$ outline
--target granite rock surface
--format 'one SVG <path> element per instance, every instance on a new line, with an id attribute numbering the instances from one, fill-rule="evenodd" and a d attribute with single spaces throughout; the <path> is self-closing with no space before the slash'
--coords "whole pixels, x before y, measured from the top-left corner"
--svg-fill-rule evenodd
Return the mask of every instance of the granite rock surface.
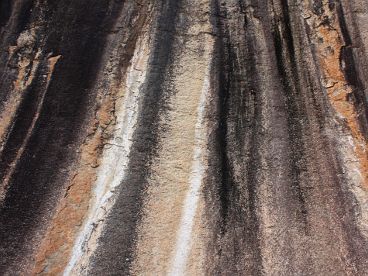
<path id="1" fill-rule="evenodd" d="M 368 0 L 34 0 L 0 0 L 0 275 L 332 275 L 368 275 Z"/>

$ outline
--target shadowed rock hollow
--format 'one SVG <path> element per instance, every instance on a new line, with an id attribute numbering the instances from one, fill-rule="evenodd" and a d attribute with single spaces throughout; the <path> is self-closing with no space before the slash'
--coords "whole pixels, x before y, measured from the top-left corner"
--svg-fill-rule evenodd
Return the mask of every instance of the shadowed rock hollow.
<path id="1" fill-rule="evenodd" d="M 79 0 L 0 0 L 0 275 L 368 275 L 368 270 L 368 0 Z"/>

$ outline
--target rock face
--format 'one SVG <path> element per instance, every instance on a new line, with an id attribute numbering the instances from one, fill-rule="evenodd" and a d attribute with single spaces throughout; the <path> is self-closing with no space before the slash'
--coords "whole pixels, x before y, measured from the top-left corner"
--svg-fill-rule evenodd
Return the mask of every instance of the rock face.
<path id="1" fill-rule="evenodd" d="M 0 275 L 368 275 L 368 0 L 160 0 L 0 0 Z"/>

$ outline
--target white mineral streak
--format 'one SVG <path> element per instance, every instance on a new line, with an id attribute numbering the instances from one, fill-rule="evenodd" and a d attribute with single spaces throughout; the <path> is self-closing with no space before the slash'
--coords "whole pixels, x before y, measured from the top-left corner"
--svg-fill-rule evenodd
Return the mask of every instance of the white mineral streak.
<path id="1" fill-rule="evenodd" d="M 332 141 L 334 138 L 338 146 L 337 148 L 341 159 L 344 166 L 344 176 L 348 181 L 349 185 L 349 189 L 353 194 L 358 203 L 359 208 L 355 209 L 359 229 L 366 239 L 368 239 L 368 193 L 365 187 L 364 178 L 361 171 L 360 162 L 358 158 L 355 153 L 355 146 L 354 138 L 348 133 L 340 129 L 339 130 L 338 134 L 340 135 L 336 136 L 336 131 L 330 131 L 328 134 L 331 138 Z M 336 137 L 340 137 L 337 140 Z M 335 127 L 335 129 L 339 127 Z"/>
<path id="2" fill-rule="evenodd" d="M 206 161 L 208 156 L 207 147 L 208 134 L 206 126 L 206 112 L 210 97 L 210 82 L 211 62 L 211 58 L 209 58 L 209 62 L 203 84 L 200 101 L 198 108 L 198 115 L 195 130 L 195 144 L 191 172 L 189 181 L 190 186 L 186 196 L 182 212 L 182 216 L 177 235 L 176 245 L 174 249 L 174 254 L 169 272 L 169 275 L 176 276 L 183 275 L 185 274 L 189 253 L 191 249 L 191 240 L 193 227 L 197 209 L 199 198 L 200 200 L 202 182 L 204 178 L 207 166 L 207 162 Z"/>
<path id="3" fill-rule="evenodd" d="M 122 184 L 127 172 L 130 151 L 132 144 L 132 138 L 137 124 L 140 101 L 140 90 L 145 80 L 146 76 L 149 54 L 148 35 L 138 40 L 136 49 L 130 66 L 127 73 L 126 84 L 124 88 L 125 94 L 120 104 L 117 106 L 115 114 L 117 118 L 115 135 L 103 155 L 101 166 L 97 175 L 91 207 L 88 213 L 87 219 L 82 229 L 77 238 L 68 264 L 64 271 L 64 275 L 79 275 L 86 272 L 90 257 L 96 248 L 98 239 L 104 226 L 104 220 L 113 206 L 116 200 L 116 188 Z"/>

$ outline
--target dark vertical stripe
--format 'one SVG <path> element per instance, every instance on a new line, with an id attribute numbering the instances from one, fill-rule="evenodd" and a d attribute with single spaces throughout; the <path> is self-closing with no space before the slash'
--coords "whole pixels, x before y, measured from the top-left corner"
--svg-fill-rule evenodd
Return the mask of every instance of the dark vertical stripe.
<path id="1" fill-rule="evenodd" d="M 366 96 L 364 92 L 364 88 L 357 66 L 355 59 L 354 51 L 354 47 L 351 36 L 349 32 L 347 24 L 345 18 L 344 11 L 340 2 L 336 7 L 336 10 L 339 22 L 345 45 L 342 47 L 340 55 L 340 65 L 345 77 L 348 84 L 353 88 L 353 92 L 350 96 L 350 100 L 354 102 L 355 107 L 358 111 L 358 117 L 361 129 L 364 134 L 366 139 L 368 139 L 368 101 Z M 344 66 L 341 65 L 344 63 Z"/>
<path id="2" fill-rule="evenodd" d="M 170 79 L 169 67 L 175 59 L 173 51 L 174 40 L 177 23 L 177 18 L 181 1 L 175 0 L 167 0 L 164 4 L 155 6 L 161 12 L 158 19 L 152 55 L 149 61 L 149 66 L 146 80 L 142 94 L 141 108 L 139 112 L 140 115 L 134 135 L 134 141 L 132 146 L 128 168 L 128 174 L 119 188 L 117 200 L 106 222 L 105 229 L 99 240 L 99 245 L 92 259 L 91 275 L 128 275 L 133 258 L 137 236 L 137 227 L 141 217 L 144 193 L 152 159 L 157 151 L 158 143 L 158 133 L 160 127 L 159 114 L 164 112 L 167 100 L 173 92 L 170 87 Z"/>
<path id="3" fill-rule="evenodd" d="M 259 239 L 259 223 L 257 213 L 258 168 L 260 160 L 259 152 L 260 148 L 260 127 L 262 109 L 261 102 L 261 92 L 257 83 L 259 79 L 256 64 L 253 36 L 248 28 L 248 18 L 241 4 L 239 16 L 244 20 L 245 36 L 237 39 L 227 27 L 233 14 L 228 14 L 225 6 L 220 8 L 220 1 L 214 1 L 213 8 L 216 19 L 214 23 L 218 33 L 218 40 L 216 44 L 218 62 L 215 70 L 218 74 L 219 80 L 218 95 L 219 103 L 218 110 L 219 122 L 210 159 L 217 159 L 219 179 L 213 183 L 217 186 L 219 212 L 220 218 L 214 221 L 217 225 L 211 227 L 217 248 L 208 254 L 218 254 L 218 261 L 210 267 L 208 273 L 216 275 L 235 275 L 241 272 L 253 275 L 260 275 L 262 268 L 262 263 Z M 208 207 L 213 205 L 212 201 L 216 199 L 216 194 L 211 191 L 211 197 L 206 199 Z M 236 264 L 246 261 L 246 267 L 240 267 Z M 207 258 L 213 262 L 214 255 L 212 255 Z M 212 191 L 211 187 L 204 188 Z M 213 180 L 205 184 L 210 185 Z"/>
<path id="4" fill-rule="evenodd" d="M 51 82 L 47 91 L 38 83 L 33 84 L 24 101 L 10 137 L 7 147 L 12 150 L 19 145 L 26 131 L 32 131 L 32 135 L 25 149 L 23 154 L 17 162 L 15 172 L 11 179 L 8 191 L 3 206 L 0 210 L 0 274 L 16 274 L 23 269 L 23 261 L 27 261 L 32 247 L 30 243 L 35 237 L 35 231 L 45 227 L 57 202 L 57 196 L 60 192 L 66 179 L 68 168 L 73 162 L 79 143 L 84 120 L 94 106 L 94 90 L 91 89 L 100 65 L 106 37 L 124 1 L 65 1 L 49 1 L 48 6 L 42 6 L 47 12 L 45 16 L 47 37 L 43 51 L 44 56 L 50 53 L 63 56 L 57 64 L 53 73 Z M 34 129 L 27 129 L 34 108 L 38 100 L 38 93 L 46 93 L 42 110 Z M 41 74 L 47 72 L 46 62 L 34 78 L 39 80 L 43 78 Z M 114 12 L 110 13 L 109 8 L 112 3 Z"/>

